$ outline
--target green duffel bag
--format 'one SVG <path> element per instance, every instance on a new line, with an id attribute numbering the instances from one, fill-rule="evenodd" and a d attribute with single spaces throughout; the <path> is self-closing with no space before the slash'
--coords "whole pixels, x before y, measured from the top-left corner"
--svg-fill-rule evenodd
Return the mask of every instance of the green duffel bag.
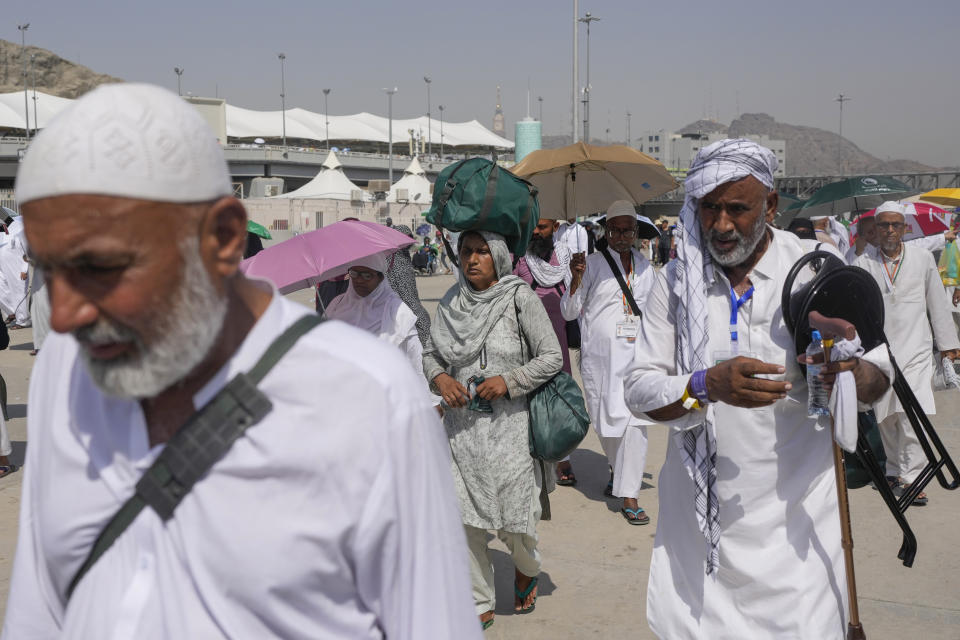
<path id="1" fill-rule="evenodd" d="M 581 391 L 573 377 L 562 371 L 529 395 L 530 424 L 529 429 L 529 448 L 531 456 L 539 460 L 552 463 L 561 461 L 578 447 L 587 434 L 590 422 Z"/>
<path id="2" fill-rule="evenodd" d="M 470 158 L 458 162 L 441 171 L 435 183 L 432 205 L 426 216 L 426 220 L 437 227 L 457 232 L 472 230 L 484 230 L 498 233 L 504 236 L 513 255 L 524 255 L 539 218 L 539 204 L 536 197 L 537 189 L 531 184 L 484 158 Z M 456 257 L 454 249 L 449 255 Z"/>

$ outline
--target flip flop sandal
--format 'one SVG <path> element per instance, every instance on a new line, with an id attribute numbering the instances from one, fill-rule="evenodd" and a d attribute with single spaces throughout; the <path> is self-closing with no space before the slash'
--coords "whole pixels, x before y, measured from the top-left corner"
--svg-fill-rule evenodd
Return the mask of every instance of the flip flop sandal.
<path id="1" fill-rule="evenodd" d="M 494 624 L 495 617 L 491 617 L 490 619 L 481 622 L 481 626 L 483 631 L 484 631 L 488 629 Z"/>
<path id="2" fill-rule="evenodd" d="M 9 464 L 7 465 L 0 465 L 0 478 L 10 475 L 18 470 L 18 466 L 14 464 Z"/>
<path id="3" fill-rule="evenodd" d="M 925 493 L 923 491 L 913 499 L 911 506 L 924 506 L 928 505 L 929 500 Z M 893 491 L 895 497 L 899 498 L 910 489 L 910 484 L 898 483 Z"/>
<path id="4" fill-rule="evenodd" d="M 638 507 L 637 509 L 621 508 L 621 513 L 630 525 L 647 525 L 650 521 L 649 516 L 646 515 L 643 509 Z"/>
<path id="5" fill-rule="evenodd" d="M 531 612 L 534 610 L 536 604 L 537 596 L 535 595 L 532 603 L 524 609 L 523 604 L 532 591 L 537 587 L 538 581 L 538 577 L 533 577 L 525 590 L 521 592 L 518 588 L 516 581 L 514 587 L 516 597 L 519 599 L 521 608 L 520 610 L 515 610 L 515 612 L 523 614 Z"/>
<path id="6" fill-rule="evenodd" d="M 560 486 L 575 486 L 577 482 L 576 477 L 571 466 L 567 471 L 562 471 L 558 469 L 557 473 L 556 484 Z"/>

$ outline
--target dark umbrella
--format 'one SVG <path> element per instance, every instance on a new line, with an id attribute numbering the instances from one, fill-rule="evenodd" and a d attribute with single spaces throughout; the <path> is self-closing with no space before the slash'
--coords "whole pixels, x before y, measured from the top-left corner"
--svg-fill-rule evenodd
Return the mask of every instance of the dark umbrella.
<path id="1" fill-rule="evenodd" d="M 792 208 L 798 208 L 797 217 L 807 217 L 832 216 L 874 208 L 889 200 L 898 200 L 913 194 L 916 190 L 897 180 L 884 176 L 861 176 L 847 179 L 826 185 L 813 194 L 811 198 Z"/>

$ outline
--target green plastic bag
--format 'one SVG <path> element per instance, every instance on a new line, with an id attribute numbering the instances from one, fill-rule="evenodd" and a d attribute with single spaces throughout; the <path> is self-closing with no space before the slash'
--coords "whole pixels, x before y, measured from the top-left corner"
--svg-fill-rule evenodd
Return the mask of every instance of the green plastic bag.
<path id="1" fill-rule="evenodd" d="M 536 197 L 537 189 L 530 183 L 484 158 L 469 158 L 449 166 L 439 174 L 435 184 L 431 209 L 426 213 L 426 220 L 435 226 L 457 232 L 473 230 L 485 230 L 503 235 L 511 252 L 515 255 L 524 255 L 539 218 L 539 204 Z"/>
<path id="2" fill-rule="evenodd" d="M 944 286 L 957 286 L 960 282 L 960 250 L 956 245 L 956 241 L 951 241 L 945 247 L 941 255 L 938 266 L 942 282 Z"/>

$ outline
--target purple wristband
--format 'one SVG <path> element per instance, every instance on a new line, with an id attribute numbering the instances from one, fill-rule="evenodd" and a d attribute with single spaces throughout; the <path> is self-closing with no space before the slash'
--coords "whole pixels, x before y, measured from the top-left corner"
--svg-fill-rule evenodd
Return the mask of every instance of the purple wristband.
<path id="1" fill-rule="evenodd" d="M 706 385 L 706 370 L 704 369 L 693 373 L 690 379 L 690 388 L 693 394 L 701 404 L 705 404 L 709 402 L 709 397 Z"/>

